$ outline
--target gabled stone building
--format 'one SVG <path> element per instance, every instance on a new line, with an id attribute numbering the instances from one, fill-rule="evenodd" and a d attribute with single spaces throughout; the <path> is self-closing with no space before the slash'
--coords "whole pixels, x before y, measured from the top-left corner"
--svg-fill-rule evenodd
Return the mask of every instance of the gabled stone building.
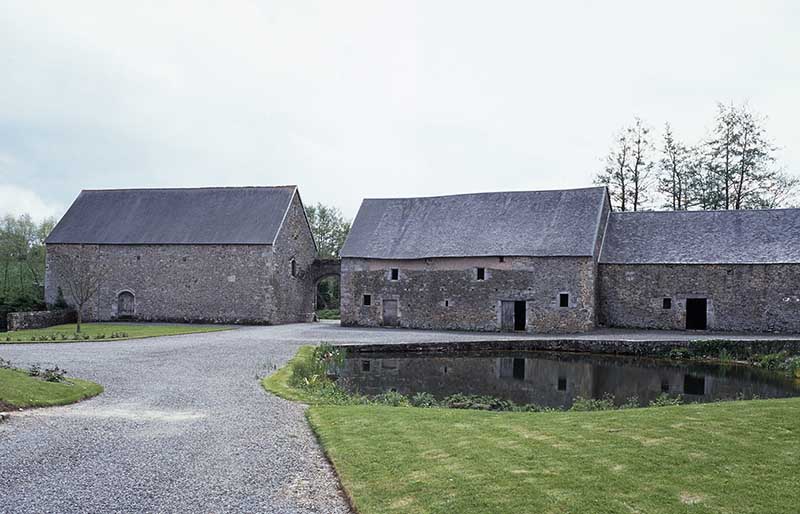
<path id="1" fill-rule="evenodd" d="M 607 326 L 620 327 L 800 333 L 800 209 L 649 212 L 611 212 L 600 259 L 600 323 Z"/>
<path id="2" fill-rule="evenodd" d="M 346 325 L 475 330 L 523 330 L 537 332 L 574 332 L 592 329 L 597 323 L 597 260 L 610 207 L 605 187 L 572 190 L 472 194 L 426 198 L 364 200 L 342 251 L 341 301 L 342 323 Z"/>
<path id="3" fill-rule="evenodd" d="M 600 326 L 643 328 L 800 333 L 800 209 L 708 212 L 611 212 L 605 187 L 572 190 L 474 194 L 426 198 L 364 200 L 342 251 L 342 323 L 346 325 L 497 331 L 580 332 Z"/>
<path id="4" fill-rule="evenodd" d="M 166 189 L 88 190 L 81 193 L 47 239 L 46 302 L 55 303 L 60 287 L 66 300 L 70 302 L 64 266 L 70 256 L 78 256 L 85 272 L 102 272 L 99 289 L 85 310 L 86 319 L 107 320 L 126 318 L 145 320 L 271 324 L 310 321 L 313 315 L 313 282 L 308 273 L 318 255 L 297 186 L 251 187 Z"/>

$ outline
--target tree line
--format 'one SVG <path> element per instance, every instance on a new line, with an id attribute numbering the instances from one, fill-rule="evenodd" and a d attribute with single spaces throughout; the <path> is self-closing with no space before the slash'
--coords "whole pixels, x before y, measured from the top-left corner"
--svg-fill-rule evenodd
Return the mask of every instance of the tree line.
<path id="1" fill-rule="evenodd" d="M 779 164 L 776 157 L 777 148 L 767 135 L 764 117 L 750 109 L 748 105 L 719 104 L 711 133 L 690 145 L 676 135 L 669 123 L 665 124 L 661 137 L 656 139 L 652 127 L 637 117 L 631 125 L 624 128 L 616 135 L 602 168 L 595 177 L 595 184 L 608 186 L 613 207 L 620 211 L 635 211 L 652 209 L 685 210 L 693 209 L 704 210 L 753 209 L 783 207 L 795 200 L 799 182 L 797 177 L 786 172 Z"/>

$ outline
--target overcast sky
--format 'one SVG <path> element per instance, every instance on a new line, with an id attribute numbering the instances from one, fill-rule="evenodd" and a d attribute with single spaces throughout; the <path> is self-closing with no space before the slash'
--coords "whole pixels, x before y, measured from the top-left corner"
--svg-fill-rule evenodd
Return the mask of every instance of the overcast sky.
<path id="1" fill-rule="evenodd" d="M 0 7 L 0 213 L 29 211 L 36 216 L 61 215 L 82 188 L 298 184 L 305 202 L 334 204 L 353 217 L 362 198 L 589 186 L 616 131 L 637 115 L 658 128 L 669 120 L 678 135 L 691 142 L 709 130 L 718 101 L 748 102 L 754 109 L 769 116 L 768 132 L 783 149 L 779 157 L 790 172 L 800 171 L 800 2 L 730 1 L 672 2 L 497 2 L 433 1 L 213 2 L 44 2 L 5 0 Z"/>

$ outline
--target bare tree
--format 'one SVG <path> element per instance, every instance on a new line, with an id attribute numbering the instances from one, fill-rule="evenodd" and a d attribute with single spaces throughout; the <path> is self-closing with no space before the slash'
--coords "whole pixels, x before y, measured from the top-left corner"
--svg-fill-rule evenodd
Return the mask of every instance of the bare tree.
<path id="1" fill-rule="evenodd" d="M 659 162 L 658 191 L 666 197 L 665 208 L 676 210 L 685 210 L 690 207 L 688 191 L 691 186 L 691 175 L 693 170 L 689 163 L 689 149 L 682 143 L 675 138 L 668 122 L 663 136 L 662 157 Z"/>
<path id="2" fill-rule="evenodd" d="M 639 211 L 649 200 L 649 194 L 653 164 L 651 158 L 653 147 L 650 137 L 650 129 L 637 117 L 634 125 L 627 130 L 627 136 L 630 142 L 631 156 L 628 168 L 630 200 L 632 211 Z"/>
<path id="3" fill-rule="evenodd" d="M 81 246 L 80 247 L 60 249 L 51 255 L 49 264 L 60 286 L 65 293 L 67 302 L 74 306 L 77 312 L 77 332 L 80 332 L 84 308 L 94 298 L 107 275 L 108 269 L 101 256 L 96 246 Z"/>
<path id="4" fill-rule="evenodd" d="M 618 135 L 606 158 L 604 168 L 594 179 L 595 184 L 606 186 L 615 208 L 621 211 L 627 211 L 628 187 L 628 162 L 630 158 L 631 150 L 627 136 L 627 132 L 623 130 Z"/>

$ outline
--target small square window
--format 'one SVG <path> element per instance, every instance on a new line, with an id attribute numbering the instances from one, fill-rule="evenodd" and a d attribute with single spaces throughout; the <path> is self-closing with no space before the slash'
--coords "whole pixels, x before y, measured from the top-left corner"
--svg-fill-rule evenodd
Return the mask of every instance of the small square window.
<path id="1" fill-rule="evenodd" d="M 481 281 L 485 280 L 485 268 L 480 267 L 476 269 L 476 276 L 477 280 Z"/>
<path id="2" fill-rule="evenodd" d="M 569 294 L 567 293 L 560 293 L 559 296 L 559 307 L 569 307 Z"/>
<path id="3" fill-rule="evenodd" d="M 399 279 L 399 269 L 397 268 L 392 268 L 391 271 L 391 280 L 396 281 Z"/>
<path id="4" fill-rule="evenodd" d="M 368 360 L 362 360 L 362 371 L 365 372 L 369 372 L 371 368 L 371 362 Z"/>
<path id="5" fill-rule="evenodd" d="M 558 391 L 566 391 L 567 385 L 567 381 L 566 377 L 558 377 L 557 388 Z"/>
<path id="6" fill-rule="evenodd" d="M 499 262 L 502 263 L 505 261 L 504 256 L 500 256 L 499 258 Z"/>
<path id="7" fill-rule="evenodd" d="M 371 295 L 369 294 L 364 294 L 363 297 L 363 302 L 362 302 L 364 306 L 370 306 L 371 304 Z"/>
<path id="8" fill-rule="evenodd" d="M 672 299 L 670 298 L 663 298 L 662 303 L 662 308 L 665 309 L 671 309 L 672 307 Z"/>

